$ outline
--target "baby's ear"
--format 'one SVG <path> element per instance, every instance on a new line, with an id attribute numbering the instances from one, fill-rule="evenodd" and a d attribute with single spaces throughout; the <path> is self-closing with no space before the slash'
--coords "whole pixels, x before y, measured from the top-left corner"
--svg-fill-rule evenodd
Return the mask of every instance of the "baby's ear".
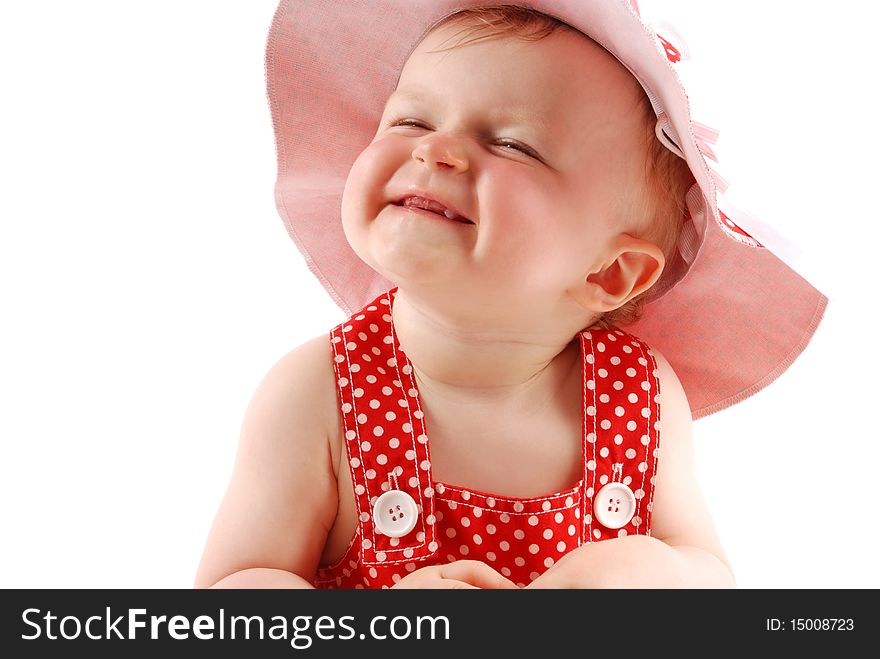
<path id="1" fill-rule="evenodd" d="M 620 307 L 633 298 L 646 291 L 657 281 L 663 271 L 665 260 L 662 250 L 656 244 L 625 234 L 620 234 L 616 239 L 606 260 L 590 273 L 582 283 L 578 291 L 573 291 L 574 296 L 582 306 L 591 311 L 605 313 Z"/>

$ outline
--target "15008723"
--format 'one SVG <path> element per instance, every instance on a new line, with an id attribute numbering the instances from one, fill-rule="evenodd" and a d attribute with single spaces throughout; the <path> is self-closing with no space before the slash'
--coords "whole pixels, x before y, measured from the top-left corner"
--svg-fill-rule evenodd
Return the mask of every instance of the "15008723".
<path id="1" fill-rule="evenodd" d="M 854 620 L 851 618 L 792 618 L 783 620 L 778 618 L 766 618 L 766 631 L 850 631 L 854 630 Z"/>

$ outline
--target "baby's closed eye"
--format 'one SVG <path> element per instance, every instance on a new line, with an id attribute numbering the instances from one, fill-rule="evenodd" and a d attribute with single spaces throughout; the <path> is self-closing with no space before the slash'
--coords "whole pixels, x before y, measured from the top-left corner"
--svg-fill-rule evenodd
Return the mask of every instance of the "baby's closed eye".
<path id="1" fill-rule="evenodd" d="M 540 160 L 539 154 L 533 149 L 524 143 L 508 138 L 493 138 L 489 137 L 485 139 L 495 146 L 499 147 L 503 150 L 508 150 L 513 149 L 520 152 L 528 157 Z M 406 118 L 408 119 L 397 119 L 389 122 L 389 127 L 403 127 L 420 128 L 426 130 L 433 130 L 419 120 Z"/>

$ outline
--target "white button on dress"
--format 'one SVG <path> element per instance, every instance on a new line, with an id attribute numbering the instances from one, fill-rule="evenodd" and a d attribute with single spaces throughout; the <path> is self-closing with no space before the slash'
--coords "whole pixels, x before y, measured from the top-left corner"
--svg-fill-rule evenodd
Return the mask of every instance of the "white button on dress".
<path id="1" fill-rule="evenodd" d="M 381 533 L 389 537 L 398 538 L 405 536 L 414 528 L 417 520 L 418 512 L 417 505 L 412 497 L 404 491 L 392 489 L 379 496 L 373 508 L 373 519 L 376 529 Z"/>
<path id="2" fill-rule="evenodd" d="M 628 486 L 620 482 L 611 482 L 602 487 L 595 496 L 593 502 L 593 515 L 602 525 L 610 529 L 618 529 L 624 527 L 634 516 L 636 504 L 634 493 Z"/>

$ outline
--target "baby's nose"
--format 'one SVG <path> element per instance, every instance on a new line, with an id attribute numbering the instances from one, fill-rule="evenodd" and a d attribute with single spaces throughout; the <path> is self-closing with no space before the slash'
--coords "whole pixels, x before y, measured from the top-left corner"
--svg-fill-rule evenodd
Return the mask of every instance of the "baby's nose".
<path id="1" fill-rule="evenodd" d="M 460 171 L 467 171 L 469 164 L 465 148 L 460 139 L 435 132 L 423 138 L 412 152 L 412 157 L 417 161 L 425 165 L 430 169 L 450 169 Z"/>

